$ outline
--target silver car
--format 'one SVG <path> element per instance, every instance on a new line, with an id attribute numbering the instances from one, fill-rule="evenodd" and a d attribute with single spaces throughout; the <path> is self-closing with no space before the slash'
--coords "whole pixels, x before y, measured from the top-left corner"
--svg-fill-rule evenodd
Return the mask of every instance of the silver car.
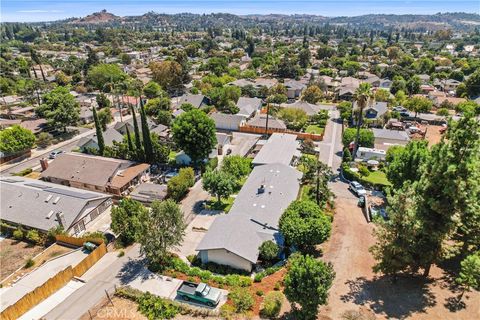
<path id="1" fill-rule="evenodd" d="M 366 196 L 367 193 L 365 189 L 360 183 L 356 181 L 352 181 L 349 185 L 349 189 L 357 196 L 359 197 L 362 196 Z"/>

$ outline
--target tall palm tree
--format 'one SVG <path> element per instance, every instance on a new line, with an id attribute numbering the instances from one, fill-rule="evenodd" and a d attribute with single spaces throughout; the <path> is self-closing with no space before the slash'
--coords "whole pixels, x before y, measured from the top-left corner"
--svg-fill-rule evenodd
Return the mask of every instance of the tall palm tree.
<path id="1" fill-rule="evenodd" d="M 359 87 L 356 90 L 353 97 L 356 104 L 356 110 L 358 115 L 357 118 L 357 128 L 354 149 L 352 156 L 355 160 L 359 145 L 360 130 L 363 120 L 363 112 L 365 108 L 368 105 L 372 103 L 374 98 L 373 94 L 370 89 L 371 89 L 371 85 L 368 83 L 361 83 Z"/>

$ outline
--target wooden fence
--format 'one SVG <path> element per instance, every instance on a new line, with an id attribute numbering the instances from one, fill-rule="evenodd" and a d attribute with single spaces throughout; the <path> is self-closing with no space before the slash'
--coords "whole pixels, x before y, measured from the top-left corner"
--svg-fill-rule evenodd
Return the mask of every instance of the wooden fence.
<path id="1" fill-rule="evenodd" d="M 242 132 L 259 134 L 263 134 L 268 133 L 266 134 L 281 133 L 293 134 L 295 135 L 300 139 L 304 140 L 305 139 L 309 139 L 315 141 L 322 141 L 323 139 L 323 134 L 316 134 L 300 132 L 284 129 L 268 128 L 267 133 L 265 129 L 266 128 L 255 127 L 247 125 L 244 125 L 239 127 L 239 131 Z"/>
<path id="2" fill-rule="evenodd" d="M 56 235 L 56 241 L 62 243 L 63 243 L 77 247 L 81 247 L 86 242 L 91 242 L 96 244 L 99 245 L 104 242 L 103 239 L 97 238 L 76 238 L 71 236 L 65 235 Z"/>
<path id="3" fill-rule="evenodd" d="M 105 243 L 100 239 L 100 245 L 78 264 L 74 267 L 70 266 L 61 271 L 41 285 L 30 292 L 0 313 L 0 319 L 4 320 L 13 320 L 17 319 L 32 308 L 47 298 L 55 292 L 64 286 L 75 277 L 79 277 L 82 275 L 102 257 L 104 256 L 107 251 Z M 57 236 L 57 241 L 68 243 L 74 245 L 74 243 L 83 243 L 90 240 L 79 238 L 75 238 L 67 236 Z"/>

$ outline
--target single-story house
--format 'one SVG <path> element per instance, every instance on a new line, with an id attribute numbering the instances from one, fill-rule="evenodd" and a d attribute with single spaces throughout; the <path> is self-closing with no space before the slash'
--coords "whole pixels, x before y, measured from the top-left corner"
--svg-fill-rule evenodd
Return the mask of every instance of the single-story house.
<path id="1" fill-rule="evenodd" d="M 134 133 L 134 127 L 133 118 L 130 118 L 129 120 L 121 122 L 118 122 L 114 124 L 113 128 L 121 134 L 124 135 L 128 132 L 126 128 L 128 125 L 128 129 L 131 135 L 132 134 Z M 148 124 L 150 130 L 152 130 L 157 126 L 151 119 L 147 117 L 147 126 Z M 140 133 L 142 132 L 141 119 L 140 115 L 137 114 L 136 118 L 138 126 Z"/>
<path id="2" fill-rule="evenodd" d="M 286 165 L 292 165 L 295 159 L 301 156 L 299 149 L 300 144 L 297 140 L 297 136 L 292 134 L 280 133 L 273 133 L 270 137 L 262 147 L 253 160 L 252 163 L 254 166 L 261 165 L 276 163 L 280 163 Z"/>
<path id="3" fill-rule="evenodd" d="M 283 246 L 283 238 L 279 231 L 278 223 L 281 216 L 290 203 L 297 198 L 300 187 L 301 172 L 287 165 L 275 163 L 255 167 L 237 196 L 229 214 L 217 217 L 202 240 L 196 248 L 203 263 L 213 262 L 218 264 L 225 265 L 250 272 L 254 267 L 258 259 L 260 245 L 264 242 L 270 240 Z"/>
<path id="4" fill-rule="evenodd" d="M 281 104 L 280 107 L 283 108 L 290 108 L 303 110 L 309 116 L 315 115 L 321 110 L 325 110 L 325 106 L 321 106 L 314 104 L 309 103 L 305 101 L 298 100 L 293 103 L 288 104 L 288 103 Z"/>
<path id="5" fill-rule="evenodd" d="M 187 103 L 192 105 L 196 108 L 200 108 L 207 105 L 208 101 L 207 97 L 201 94 L 186 94 L 179 97 L 173 98 L 172 101 L 172 107 L 176 109 L 181 107 L 182 104 L 187 104 Z"/>
<path id="6" fill-rule="evenodd" d="M 214 120 L 215 124 L 217 130 L 234 131 L 238 131 L 240 127 L 244 125 L 245 123 L 245 117 L 241 115 L 235 114 L 227 114 L 216 112 L 211 114 L 210 113 L 209 117 Z"/>
<path id="7" fill-rule="evenodd" d="M 403 131 L 384 129 L 373 128 L 372 130 L 374 135 L 374 141 L 375 149 L 388 150 L 391 146 L 396 145 L 405 145 L 411 140 L 407 132 Z"/>
<path id="8" fill-rule="evenodd" d="M 93 111 L 90 107 L 81 107 L 80 110 L 79 118 L 81 123 L 84 124 L 88 124 L 94 122 Z"/>
<path id="9" fill-rule="evenodd" d="M 262 105 L 262 100 L 258 98 L 242 97 L 241 96 L 235 105 L 239 108 L 239 112 L 237 112 L 237 115 L 245 117 L 247 119 L 254 115 L 255 113 L 261 109 Z"/>
<path id="10" fill-rule="evenodd" d="M 109 147 L 113 146 L 113 141 L 119 142 L 123 142 L 123 135 L 112 127 L 111 127 L 102 133 L 104 141 L 105 146 L 109 146 Z M 85 137 L 81 138 L 77 144 L 81 151 L 88 149 L 93 149 L 98 150 L 99 146 L 98 145 L 98 140 L 96 134 L 91 137 Z"/>
<path id="11" fill-rule="evenodd" d="M 304 89 L 307 87 L 303 82 L 291 79 L 285 81 L 284 84 L 287 90 L 287 97 L 290 99 L 294 99 L 299 97 Z"/>
<path id="12" fill-rule="evenodd" d="M 46 232 L 51 229 L 60 226 L 71 235 L 79 235 L 84 232 L 90 223 L 94 223 L 100 216 L 107 214 L 106 210 L 111 206 L 112 200 L 110 196 L 96 192 L 82 190 L 70 187 L 23 177 L 4 177 L 0 179 L 0 190 L 2 201 L 0 201 L 1 215 L 1 220 L 16 225 L 21 225 L 27 228 L 31 228 L 36 229 L 42 232 Z"/>
<path id="13" fill-rule="evenodd" d="M 89 155 L 77 153 L 64 153 L 56 157 L 40 175 L 43 180 L 63 185 L 89 190 L 102 192 L 112 194 L 119 196 L 128 191 L 128 188 L 139 183 L 149 170 L 150 165 L 145 163 L 137 163 L 130 161 Z"/>
<path id="14" fill-rule="evenodd" d="M 267 115 L 265 114 L 257 114 L 256 116 L 246 122 L 248 126 L 257 128 L 266 129 L 267 125 Z M 268 130 L 272 129 L 281 132 L 286 130 L 287 128 L 284 122 L 283 121 L 272 116 L 268 116 Z"/>
<path id="15" fill-rule="evenodd" d="M 382 120 L 382 118 L 388 111 L 387 102 L 375 102 L 374 104 L 367 107 L 364 111 L 365 115 L 365 119 L 376 120 Z M 356 105 L 356 101 L 354 104 L 354 109 Z"/>

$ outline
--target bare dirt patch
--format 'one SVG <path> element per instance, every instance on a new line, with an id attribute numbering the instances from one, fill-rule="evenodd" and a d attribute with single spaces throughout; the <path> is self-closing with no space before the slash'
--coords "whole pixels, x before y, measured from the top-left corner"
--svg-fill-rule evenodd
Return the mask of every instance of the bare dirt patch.
<path id="1" fill-rule="evenodd" d="M 113 306 L 107 298 L 106 298 L 99 303 L 94 309 L 90 310 L 90 314 L 87 312 L 83 317 L 82 315 L 81 320 L 130 320 L 143 320 L 148 319 L 137 311 L 137 303 L 130 300 L 114 296 L 112 298 Z"/>
<path id="2" fill-rule="evenodd" d="M 21 267 L 25 265 L 26 261 L 30 258 L 32 258 L 45 249 L 44 247 L 32 245 L 28 243 L 8 238 L 0 241 L 0 279 L 3 280 L 15 271 Z"/>

